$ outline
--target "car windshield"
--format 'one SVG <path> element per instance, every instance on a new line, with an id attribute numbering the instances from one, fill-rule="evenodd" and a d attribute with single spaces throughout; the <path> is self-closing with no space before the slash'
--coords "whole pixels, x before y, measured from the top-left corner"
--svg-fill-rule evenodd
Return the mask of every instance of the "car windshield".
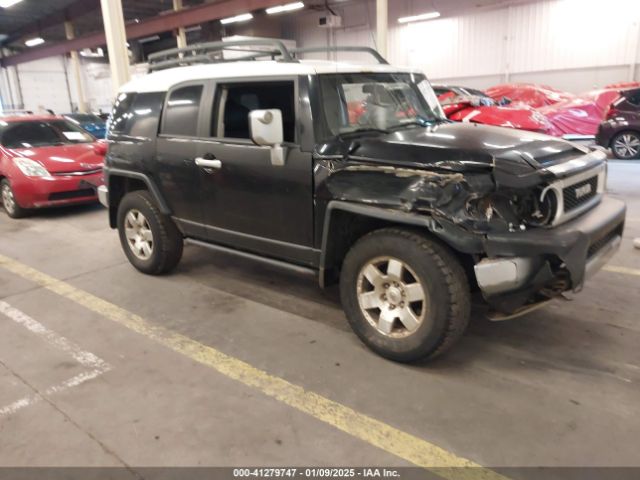
<path id="1" fill-rule="evenodd" d="M 2 145 L 7 148 L 28 148 L 59 145 L 94 142 L 93 137 L 77 126 L 66 120 L 58 119 L 53 120 L 39 121 L 24 121 L 5 123 L 0 131 Z"/>
<path id="2" fill-rule="evenodd" d="M 447 119 L 429 83 L 424 75 L 408 73 L 354 73 L 352 74 L 333 74 L 319 75 L 320 79 L 325 125 L 332 135 L 339 135 L 353 132 L 378 130 L 386 131 L 413 126 L 424 126 Z"/>

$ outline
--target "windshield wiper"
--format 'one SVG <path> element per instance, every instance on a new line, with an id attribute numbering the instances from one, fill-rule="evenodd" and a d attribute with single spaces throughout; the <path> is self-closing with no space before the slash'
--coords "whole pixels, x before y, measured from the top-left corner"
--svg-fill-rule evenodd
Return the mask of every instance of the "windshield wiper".
<path id="1" fill-rule="evenodd" d="M 419 127 L 426 127 L 437 123 L 437 119 L 428 119 L 419 115 L 415 120 L 410 121 L 398 124 L 392 127 L 389 127 L 389 131 L 393 131 L 405 128 L 406 127 L 418 126 Z"/>
<path id="2" fill-rule="evenodd" d="M 387 130 L 373 127 L 367 127 L 365 128 L 360 128 L 347 132 L 339 133 L 336 137 L 343 138 L 349 136 L 369 133 L 373 133 L 388 134 L 391 130 Z"/>

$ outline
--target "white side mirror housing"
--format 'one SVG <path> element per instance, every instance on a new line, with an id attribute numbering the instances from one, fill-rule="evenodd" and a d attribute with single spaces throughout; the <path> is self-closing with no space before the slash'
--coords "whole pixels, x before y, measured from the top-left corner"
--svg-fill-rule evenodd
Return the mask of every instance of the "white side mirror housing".
<path id="1" fill-rule="evenodd" d="M 278 109 L 270 109 L 268 110 L 257 110 L 251 111 L 249 115 L 251 136 L 253 142 L 257 145 L 270 147 L 272 165 L 277 166 L 284 166 L 284 150 L 282 146 L 283 138 L 283 127 L 282 112 Z"/>

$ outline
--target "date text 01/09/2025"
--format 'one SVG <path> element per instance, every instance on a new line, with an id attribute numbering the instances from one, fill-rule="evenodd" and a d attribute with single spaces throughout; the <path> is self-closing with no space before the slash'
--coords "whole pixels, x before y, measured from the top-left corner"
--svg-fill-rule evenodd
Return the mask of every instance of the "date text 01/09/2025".
<path id="1" fill-rule="evenodd" d="M 237 468 L 233 470 L 233 478 L 248 478 L 252 477 L 257 478 L 308 478 L 312 479 L 319 478 L 337 479 L 344 478 L 396 478 L 400 476 L 398 470 L 385 468 Z"/>

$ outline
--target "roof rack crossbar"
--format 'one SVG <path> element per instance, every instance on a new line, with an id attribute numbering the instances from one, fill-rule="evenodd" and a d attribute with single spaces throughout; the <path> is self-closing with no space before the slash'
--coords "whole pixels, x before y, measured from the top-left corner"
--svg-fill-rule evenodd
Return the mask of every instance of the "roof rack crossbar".
<path id="1" fill-rule="evenodd" d="M 387 65 L 390 63 L 376 50 L 369 47 L 347 46 L 334 46 L 332 47 L 319 47 L 297 48 L 289 50 L 294 58 L 298 58 L 298 54 L 312 53 L 335 52 L 354 52 L 367 53 L 374 57 L 378 62 L 380 64 Z"/>
<path id="2" fill-rule="evenodd" d="M 176 48 L 154 53 L 148 56 L 149 66 L 149 71 L 155 71 L 182 65 L 188 65 L 200 63 L 219 63 L 231 61 L 254 60 L 258 58 L 268 56 L 274 59 L 277 55 L 285 62 L 298 62 L 280 40 L 260 39 L 217 42 L 211 42 L 189 46 L 181 48 Z M 223 51 L 240 51 L 254 52 L 252 55 L 228 59 L 223 58 Z M 271 47 L 271 49 L 263 51 L 259 49 L 238 48 L 239 47 Z"/>

